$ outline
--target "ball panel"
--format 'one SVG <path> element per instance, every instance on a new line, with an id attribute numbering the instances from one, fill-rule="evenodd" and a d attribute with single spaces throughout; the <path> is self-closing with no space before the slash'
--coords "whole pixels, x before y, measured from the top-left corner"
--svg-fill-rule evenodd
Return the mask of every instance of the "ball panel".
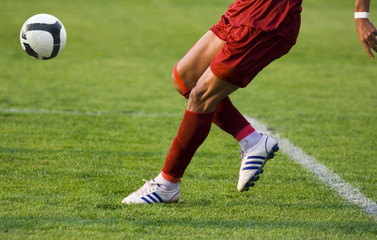
<path id="1" fill-rule="evenodd" d="M 41 13 L 43 14 L 38 14 L 31 17 L 25 22 L 28 24 L 37 23 L 41 23 L 52 24 L 56 22 L 57 18 L 49 14 L 47 14 Z"/>
<path id="2" fill-rule="evenodd" d="M 66 43 L 67 37 L 66 31 L 63 25 L 62 24 L 62 28 L 60 32 L 60 47 L 59 54 L 64 48 Z"/>
<path id="3" fill-rule="evenodd" d="M 28 55 L 37 59 L 39 59 L 39 57 L 37 53 L 32 49 L 28 43 L 23 43 L 23 45 L 22 45 L 24 50 Z"/>
<path id="4" fill-rule="evenodd" d="M 21 44 L 26 53 L 35 58 L 45 60 L 53 58 L 57 56 L 63 49 L 65 45 L 66 41 L 66 33 L 65 29 L 63 25 L 58 19 L 51 15 L 47 14 L 38 14 L 28 19 L 21 28 L 20 37 Z"/>

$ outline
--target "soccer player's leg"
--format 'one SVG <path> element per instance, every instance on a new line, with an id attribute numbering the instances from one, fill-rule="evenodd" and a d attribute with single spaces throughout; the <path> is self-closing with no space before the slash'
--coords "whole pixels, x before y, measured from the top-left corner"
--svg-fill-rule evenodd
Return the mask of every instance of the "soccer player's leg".
<path id="1" fill-rule="evenodd" d="M 173 71 L 172 78 L 172 83 L 175 88 L 178 92 L 184 96 L 188 97 L 190 91 L 196 84 L 196 83 L 209 66 L 213 58 L 220 49 L 221 49 L 225 42 L 216 36 L 212 31 L 208 31 L 187 53 L 175 66 Z"/>
<path id="2" fill-rule="evenodd" d="M 212 29 L 206 33 L 174 67 L 172 78 L 172 82 L 177 91 L 185 97 L 188 98 L 191 90 L 207 68 L 210 66 L 212 60 L 224 45 L 225 41 L 222 39 L 226 37 L 224 33 L 218 32 L 214 26 Z M 243 151 L 259 141 L 261 137 L 232 103 L 228 96 L 218 103 L 213 119 L 213 123 L 232 136 L 239 142 Z M 248 141 L 240 141 L 249 135 Z M 212 32 L 213 29 L 216 33 Z"/>
<path id="3" fill-rule="evenodd" d="M 241 87 L 247 86 L 256 75 L 265 67 L 278 58 L 286 54 L 292 46 L 292 43 L 276 34 L 262 31 L 257 29 L 252 29 L 245 27 L 240 27 L 231 32 L 237 36 L 231 37 L 224 46 L 224 50 L 215 56 L 214 60 L 211 64 L 211 68 L 216 75 L 224 79 Z M 240 192 L 246 191 L 259 179 L 259 175 L 263 172 L 263 168 L 268 160 L 274 157 L 275 153 L 279 148 L 276 140 L 265 135 L 259 135 L 258 142 L 253 136 L 254 132 L 245 137 L 240 135 L 240 144 L 243 149 L 242 159 L 237 188 Z M 237 40 L 233 43 L 231 39 L 242 39 L 246 41 Z M 237 59 L 236 56 L 243 56 Z"/>
<path id="4" fill-rule="evenodd" d="M 177 134 L 172 144 L 164 165 L 162 172 L 166 180 L 174 182 L 179 180 L 183 175 L 193 156 L 200 145 L 204 142 L 210 130 L 214 113 L 217 105 L 219 101 L 238 89 L 238 86 L 229 83 L 220 79 L 213 74 L 210 68 L 208 68 L 191 91 L 186 111 Z"/>
<path id="5" fill-rule="evenodd" d="M 188 98 L 192 88 L 196 85 L 197 80 L 203 73 L 205 68 L 209 66 L 216 55 L 224 45 L 225 33 L 220 32 L 214 27 L 211 29 L 215 32 L 210 31 L 206 33 L 190 51 L 186 54 L 182 60 L 178 62 L 174 68 L 172 78 L 173 84 L 179 93 Z M 256 145 L 262 139 L 262 135 L 254 129 L 251 125 L 231 102 L 229 97 L 224 97 L 217 105 L 212 121 L 215 124 L 223 130 L 233 136 L 239 143 L 243 152 Z M 161 172 L 162 176 L 168 177 Z"/>
<path id="6" fill-rule="evenodd" d="M 190 161 L 197 148 L 204 140 L 208 134 L 212 120 L 213 113 L 207 114 L 203 114 L 194 112 L 186 111 L 177 135 L 173 142 L 164 166 L 165 171 L 162 171 L 156 178 L 146 182 L 141 188 L 128 196 L 122 202 L 127 204 L 142 203 L 148 204 L 158 202 L 176 202 L 180 196 L 180 179 L 183 173 Z M 178 92 L 188 97 L 192 89 L 203 74 L 208 68 L 213 57 L 219 50 L 224 45 L 224 41 L 218 38 L 212 31 L 208 31 L 174 67 L 172 82 Z M 202 131 L 187 131 L 187 129 L 205 129 Z M 168 196 L 165 198 L 160 196 Z"/>
<path id="7" fill-rule="evenodd" d="M 215 109 L 219 101 L 237 89 L 238 87 L 222 80 L 213 75 L 209 67 L 202 76 L 197 83 L 190 95 L 189 101 L 183 118 L 177 134 L 172 144 L 161 173 L 157 178 L 150 181 L 146 181 L 146 184 L 123 200 L 122 203 L 131 204 L 138 204 L 142 203 L 146 204 L 166 202 L 177 202 L 180 196 L 180 179 L 183 175 L 191 160 L 196 151 L 206 138 L 210 130 Z"/>

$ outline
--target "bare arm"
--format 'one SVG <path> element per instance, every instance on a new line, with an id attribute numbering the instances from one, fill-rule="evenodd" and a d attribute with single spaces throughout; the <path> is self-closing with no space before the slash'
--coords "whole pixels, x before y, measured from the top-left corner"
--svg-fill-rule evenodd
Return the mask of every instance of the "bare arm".
<path id="1" fill-rule="evenodd" d="M 356 30 L 359 37 L 360 41 L 364 47 L 365 50 L 372 59 L 374 59 L 374 56 L 371 50 L 372 49 L 377 52 L 377 30 L 374 26 L 372 22 L 370 22 L 368 18 L 355 18 Z M 370 4 L 370 0 L 355 0 L 355 12 L 369 12 Z"/>

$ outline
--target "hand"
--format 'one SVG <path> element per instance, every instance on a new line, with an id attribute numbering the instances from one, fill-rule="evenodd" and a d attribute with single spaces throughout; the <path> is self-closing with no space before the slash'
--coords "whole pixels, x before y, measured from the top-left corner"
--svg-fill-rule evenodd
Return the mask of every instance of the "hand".
<path id="1" fill-rule="evenodd" d="M 355 19 L 356 28 L 360 41 L 364 47 L 366 52 L 367 52 L 371 59 L 375 58 L 371 50 L 372 49 L 377 52 L 377 37 L 376 39 L 377 34 L 377 30 L 371 22 L 366 18 L 359 18 Z"/>

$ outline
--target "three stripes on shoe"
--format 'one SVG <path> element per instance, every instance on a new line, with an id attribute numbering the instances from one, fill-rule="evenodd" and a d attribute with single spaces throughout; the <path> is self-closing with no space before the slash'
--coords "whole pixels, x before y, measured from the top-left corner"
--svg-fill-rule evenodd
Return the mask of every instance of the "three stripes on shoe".
<path id="1" fill-rule="evenodd" d="M 161 198 L 157 193 L 153 192 L 153 193 L 147 195 L 143 197 L 141 197 L 142 200 L 149 204 L 156 203 L 162 203 L 164 202 Z M 174 199 L 175 196 L 181 192 L 177 192 L 171 199 Z"/>
<path id="2" fill-rule="evenodd" d="M 140 198 L 149 204 L 152 204 L 152 202 L 161 202 L 162 204 L 163 200 L 155 193 L 151 193 L 153 194 L 149 194 L 144 197 L 142 197 Z M 149 200 L 145 197 L 147 197 L 151 200 Z M 154 197 L 153 197 L 150 195 L 154 195 Z"/>
<path id="3" fill-rule="evenodd" d="M 265 159 L 265 157 L 253 156 L 251 156 L 246 159 L 259 159 L 262 161 L 254 161 L 246 162 L 245 165 L 259 165 L 259 166 L 247 166 L 242 169 L 243 170 L 252 170 L 259 169 L 260 167 L 263 163 Z"/>

